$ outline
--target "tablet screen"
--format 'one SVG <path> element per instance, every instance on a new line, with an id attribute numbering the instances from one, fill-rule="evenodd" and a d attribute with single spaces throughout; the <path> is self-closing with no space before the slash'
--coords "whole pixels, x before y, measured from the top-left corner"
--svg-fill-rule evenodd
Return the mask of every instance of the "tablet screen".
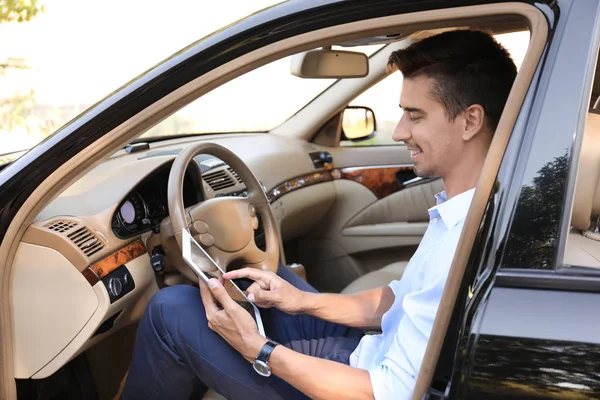
<path id="1" fill-rule="evenodd" d="M 182 257 L 186 263 L 198 277 L 206 283 L 212 278 L 218 279 L 225 272 L 194 238 L 186 228 L 182 232 Z M 254 311 L 255 320 L 260 333 L 264 337 L 266 337 L 259 310 L 248 298 L 244 292 L 232 281 L 228 281 L 244 298 L 252 307 Z"/>

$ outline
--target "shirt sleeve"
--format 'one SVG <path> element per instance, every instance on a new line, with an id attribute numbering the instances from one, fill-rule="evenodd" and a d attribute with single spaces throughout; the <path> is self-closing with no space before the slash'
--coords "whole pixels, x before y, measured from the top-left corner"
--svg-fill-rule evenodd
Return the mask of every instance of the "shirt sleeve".
<path id="1" fill-rule="evenodd" d="M 400 321 L 392 342 L 381 363 L 369 371 L 375 400 L 394 399 L 410 399 L 423 358 L 444 287 L 446 282 L 447 272 L 443 273 L 444 268 L 440 268 L 432 280 L 424 282 L 424 286 L 419 290 L 404 295 L 403 302 L 404 314 Z M 391 285 L 394 293 L 403 294 L 401 280 L 395 287 Z"/>

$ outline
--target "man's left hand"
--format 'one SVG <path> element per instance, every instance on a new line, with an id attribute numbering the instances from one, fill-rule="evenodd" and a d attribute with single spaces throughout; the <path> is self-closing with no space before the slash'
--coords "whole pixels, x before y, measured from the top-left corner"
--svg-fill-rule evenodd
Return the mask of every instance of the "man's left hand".
<path id="1" fill-rule="evenodd" d="M 203 281 L 199 281 L 200 292 L 205 309 L 209 328 L 217 333 L 227 342 L 238 351 L 250 362 L 254 360 L 267 340 L 259 334 L 256 323 L 250 314 L 231 298 L 221 283 L 215 279 L 210 279 L 207 286 Z"/>

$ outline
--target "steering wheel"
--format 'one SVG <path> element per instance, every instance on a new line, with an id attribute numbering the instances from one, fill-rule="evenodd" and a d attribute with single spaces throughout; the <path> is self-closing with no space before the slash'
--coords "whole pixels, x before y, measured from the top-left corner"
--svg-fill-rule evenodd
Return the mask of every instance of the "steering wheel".
<path id="1" fill-rule="evenodd" d="M 244 267 L 251 267 L 267 271 L 277 272 L 280 248 L 276 222 L 266 195 L 260 183 L 243 161 L 227 148 L 213 143 L 201 143 L 187 146 L 176 158 L 171 168 L 168 183 L 168 205 L 171 223 L 176 240 L 181 251 L 182 230 L 187 229 L 224 271 Z M 199 154 L 207 154 L 217 157 L 236 171 L 247 187 L 248 197 L 222 197 L 205 200 L 187 209 L 184 208 L 183 197 L 183 188 L 184 176 L 190 162 Z M 254 241 L 254 234 L 259 225 L 260 216 L 266 240 L 266 251 L 259 249 Z M 197 278 L 190 268 L 184 263 L 175 263 L 175 267 L 184 275 L 195 282 Z M 239 301 L 245 301 L 231 284 L 225 286 L 232 297 Z"/>

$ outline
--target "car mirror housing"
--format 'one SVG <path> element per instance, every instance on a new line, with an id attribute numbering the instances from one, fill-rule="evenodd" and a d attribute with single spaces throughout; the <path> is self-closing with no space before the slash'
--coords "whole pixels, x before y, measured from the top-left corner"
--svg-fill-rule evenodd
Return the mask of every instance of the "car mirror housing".
<path id="1" fill-rule="evenodd" d="M 374 112 L 371 108 L 362 106 L 347 106 L 343 113 L 342 120 L 342 140 L 359 141 L 371 138 L 376 134 L 376 121 Z"/>
<path id="2" fill-rule="evenodd" d="M 332 50 L 331 48 L 323 48 L 297 54 L 291 58 L 290 72 L 294 75 L 302 78 L 325 79 L 359 78 L 364 77 L 369 73 L 369 60 L 366 54 L 359 52 Z"/>

